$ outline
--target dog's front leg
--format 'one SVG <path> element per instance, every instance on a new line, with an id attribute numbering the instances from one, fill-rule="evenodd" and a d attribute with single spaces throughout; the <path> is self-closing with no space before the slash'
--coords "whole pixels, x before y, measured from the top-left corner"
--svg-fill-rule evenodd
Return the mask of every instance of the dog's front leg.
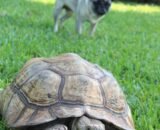
<path id="1" fill-rule="evenodd" d="M 54 32 L 58 32 L 59 20 L 60 15 L 62 10 L 62 7 L 59 7 L 55 9 L 54 16 Z"/>
<path id="2" fill-rule="evenodd" d="M 90 36 L 93 36 L 96 29 L 97 23 L 91 23 Z"/>
<path id="3" fill-rule="evenodd" d="M 83 34 L 82 33 L 82 19 L 78 14 L 76 17 L 76 30 L 79 35 Z"/>

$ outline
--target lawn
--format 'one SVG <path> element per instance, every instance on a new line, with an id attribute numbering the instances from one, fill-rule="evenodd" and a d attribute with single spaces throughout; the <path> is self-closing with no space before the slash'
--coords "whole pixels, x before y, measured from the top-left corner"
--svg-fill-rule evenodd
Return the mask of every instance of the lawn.
<path id="1" fill-rule="evenodd" d="M 86 24 L 82 36 L 78 36 L 75 32 L 74 22 L 73 18 L 65 22 L 65 27 L 61 29 L 59 33 L 55 34 L 53 31 L 53 20 L 52 16 L 53 8 L 53 0 L 0 0 L 0 88 L 5 88 L 14 78 L 25 62 L 33 57 L 51 57 L 63 53 L 70 52 L 74 52 L 86 59 L 101 66 L 110 71 L 111 71 L 116 78 L 123 89 L 130 107 L 131 107 L 135 124 L 137 130 L 160 130 L 160 7 L 152 5 L 138 5 L 134 3 L 122 4 L 124 3 L 114 3 L 110 12 L 99 24 L 94 37 L 90 37 L 87 30 L 88 24 Z M 0 122 L 0 130 L 7 130 L 2 120 Z"/>

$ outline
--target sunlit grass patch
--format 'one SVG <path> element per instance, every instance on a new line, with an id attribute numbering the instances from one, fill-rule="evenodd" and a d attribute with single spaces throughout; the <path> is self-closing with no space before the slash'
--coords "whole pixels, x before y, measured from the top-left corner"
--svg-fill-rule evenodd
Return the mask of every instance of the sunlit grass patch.
<path id="1" fill-rule="evenodd" d="M 112 10 L 123 12 L 131 11 L 145 13 L 156 13 L 160 12 L 160 7 L 159 6 L 149 5 L 145 4 L 147 5 L 132 4 L 117 3 L 113 3 L 112 6 Z"/>
<path id="2" fill-rule="evenodd" d="M 46 4 L 54 4 L 55 2 L 55 0 L 27 0 L 30 2 L 36 2 Z"/>

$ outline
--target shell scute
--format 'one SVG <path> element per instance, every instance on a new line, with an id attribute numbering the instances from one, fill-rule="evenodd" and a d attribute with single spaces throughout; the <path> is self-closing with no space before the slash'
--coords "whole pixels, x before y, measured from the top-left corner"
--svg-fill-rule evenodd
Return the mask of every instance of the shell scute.
<path id="1" fill-rule="evenodd" d="M 73 101 L 81 103 L 86 105 L 89 104 L 95 105 L 99 105 L 103 106 L 103 98 L 102 98 L 99 82 L 94 79 L 90 79 L 92 78 L 82 75 L 78 75 L 74 76 L 68 76 L 66 79 L 66 80 L 62 94 L 64 100 Z"/>
<path id="2" fill-rule="evenodd" d="M 126 103 L 124 95 L 117 82 L 113 77 L 105 77 L 101 82 L 102 87 L 104 91 L 106 99 L 105 102 L 105 107 L 106 107 L 115 112 L 119 113 L 123 113 L 125 111 Z"/>
<path id="3" fill-rule="evenodd" d="M 19 99 L 18 95 L 15 94 L 11 100 L 11 101 L 8 107 L 6 112 L 5 119 L 6 119 L 8 124 L 10 125 L 8 126 L 13 126 L 15 122 L 19 119 L 22 112 L 25 106 L 21 100 Z"/>
<path id="4" fill-rule="evenodd" d="M 23 86 L 23 84 L 33 77 L 36 73 L 38 73 L 44 69 L 48 67 L 48 64 L 40 60 L 40 58 L 33 58 L 35 59 L 31 60 L 28 62 L 26 64 L 22 69 L 17 76 L 15 80 L 15 83 L 19 86 Z"/>
<path id="5" fill-rule="evenodd" d="M 43 105 L 47 104 L 51 104 L 56 103 L 56 102 L 58 99 L 58 91 L 61 80 L 61 79 L 60 75 L 57 74 L 52 71 L 48 70 L 44 70 L 37 74 L 28 82 L 22 87 L 22 91 L 25 92 L 26 96 L 30 102 L 37 104 Z"/>

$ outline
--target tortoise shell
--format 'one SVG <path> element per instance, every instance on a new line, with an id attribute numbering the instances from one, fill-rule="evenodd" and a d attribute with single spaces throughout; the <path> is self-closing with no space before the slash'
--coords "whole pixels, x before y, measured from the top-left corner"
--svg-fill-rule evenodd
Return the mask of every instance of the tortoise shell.
<path id="1" fill-rule="evenodd" d="M 99 67 L 99 66 L 91 63 L 83 59 L 79 56 L 75 54 L 71 53 L 67 53 L 53 58 L 35 58 L 26 63 L 12 84 L 4 90 L 3 96 L 5 100 L 3 106 L 3 116 L 7 122 L 10 127 L 19 127 L 36 125 L 44 123 L 55 120 L 59 118 L 79 117 L 83 115 L 87 115 L 87 116 L 105 121 L 107 123 L 111 123 L 117 127 L 127 130 L 134 130 L 134 127 L 130 110 L 129 106 L 128 106 L 123 93 L 120 87 L 115 79 L 112 74 Z"/>

